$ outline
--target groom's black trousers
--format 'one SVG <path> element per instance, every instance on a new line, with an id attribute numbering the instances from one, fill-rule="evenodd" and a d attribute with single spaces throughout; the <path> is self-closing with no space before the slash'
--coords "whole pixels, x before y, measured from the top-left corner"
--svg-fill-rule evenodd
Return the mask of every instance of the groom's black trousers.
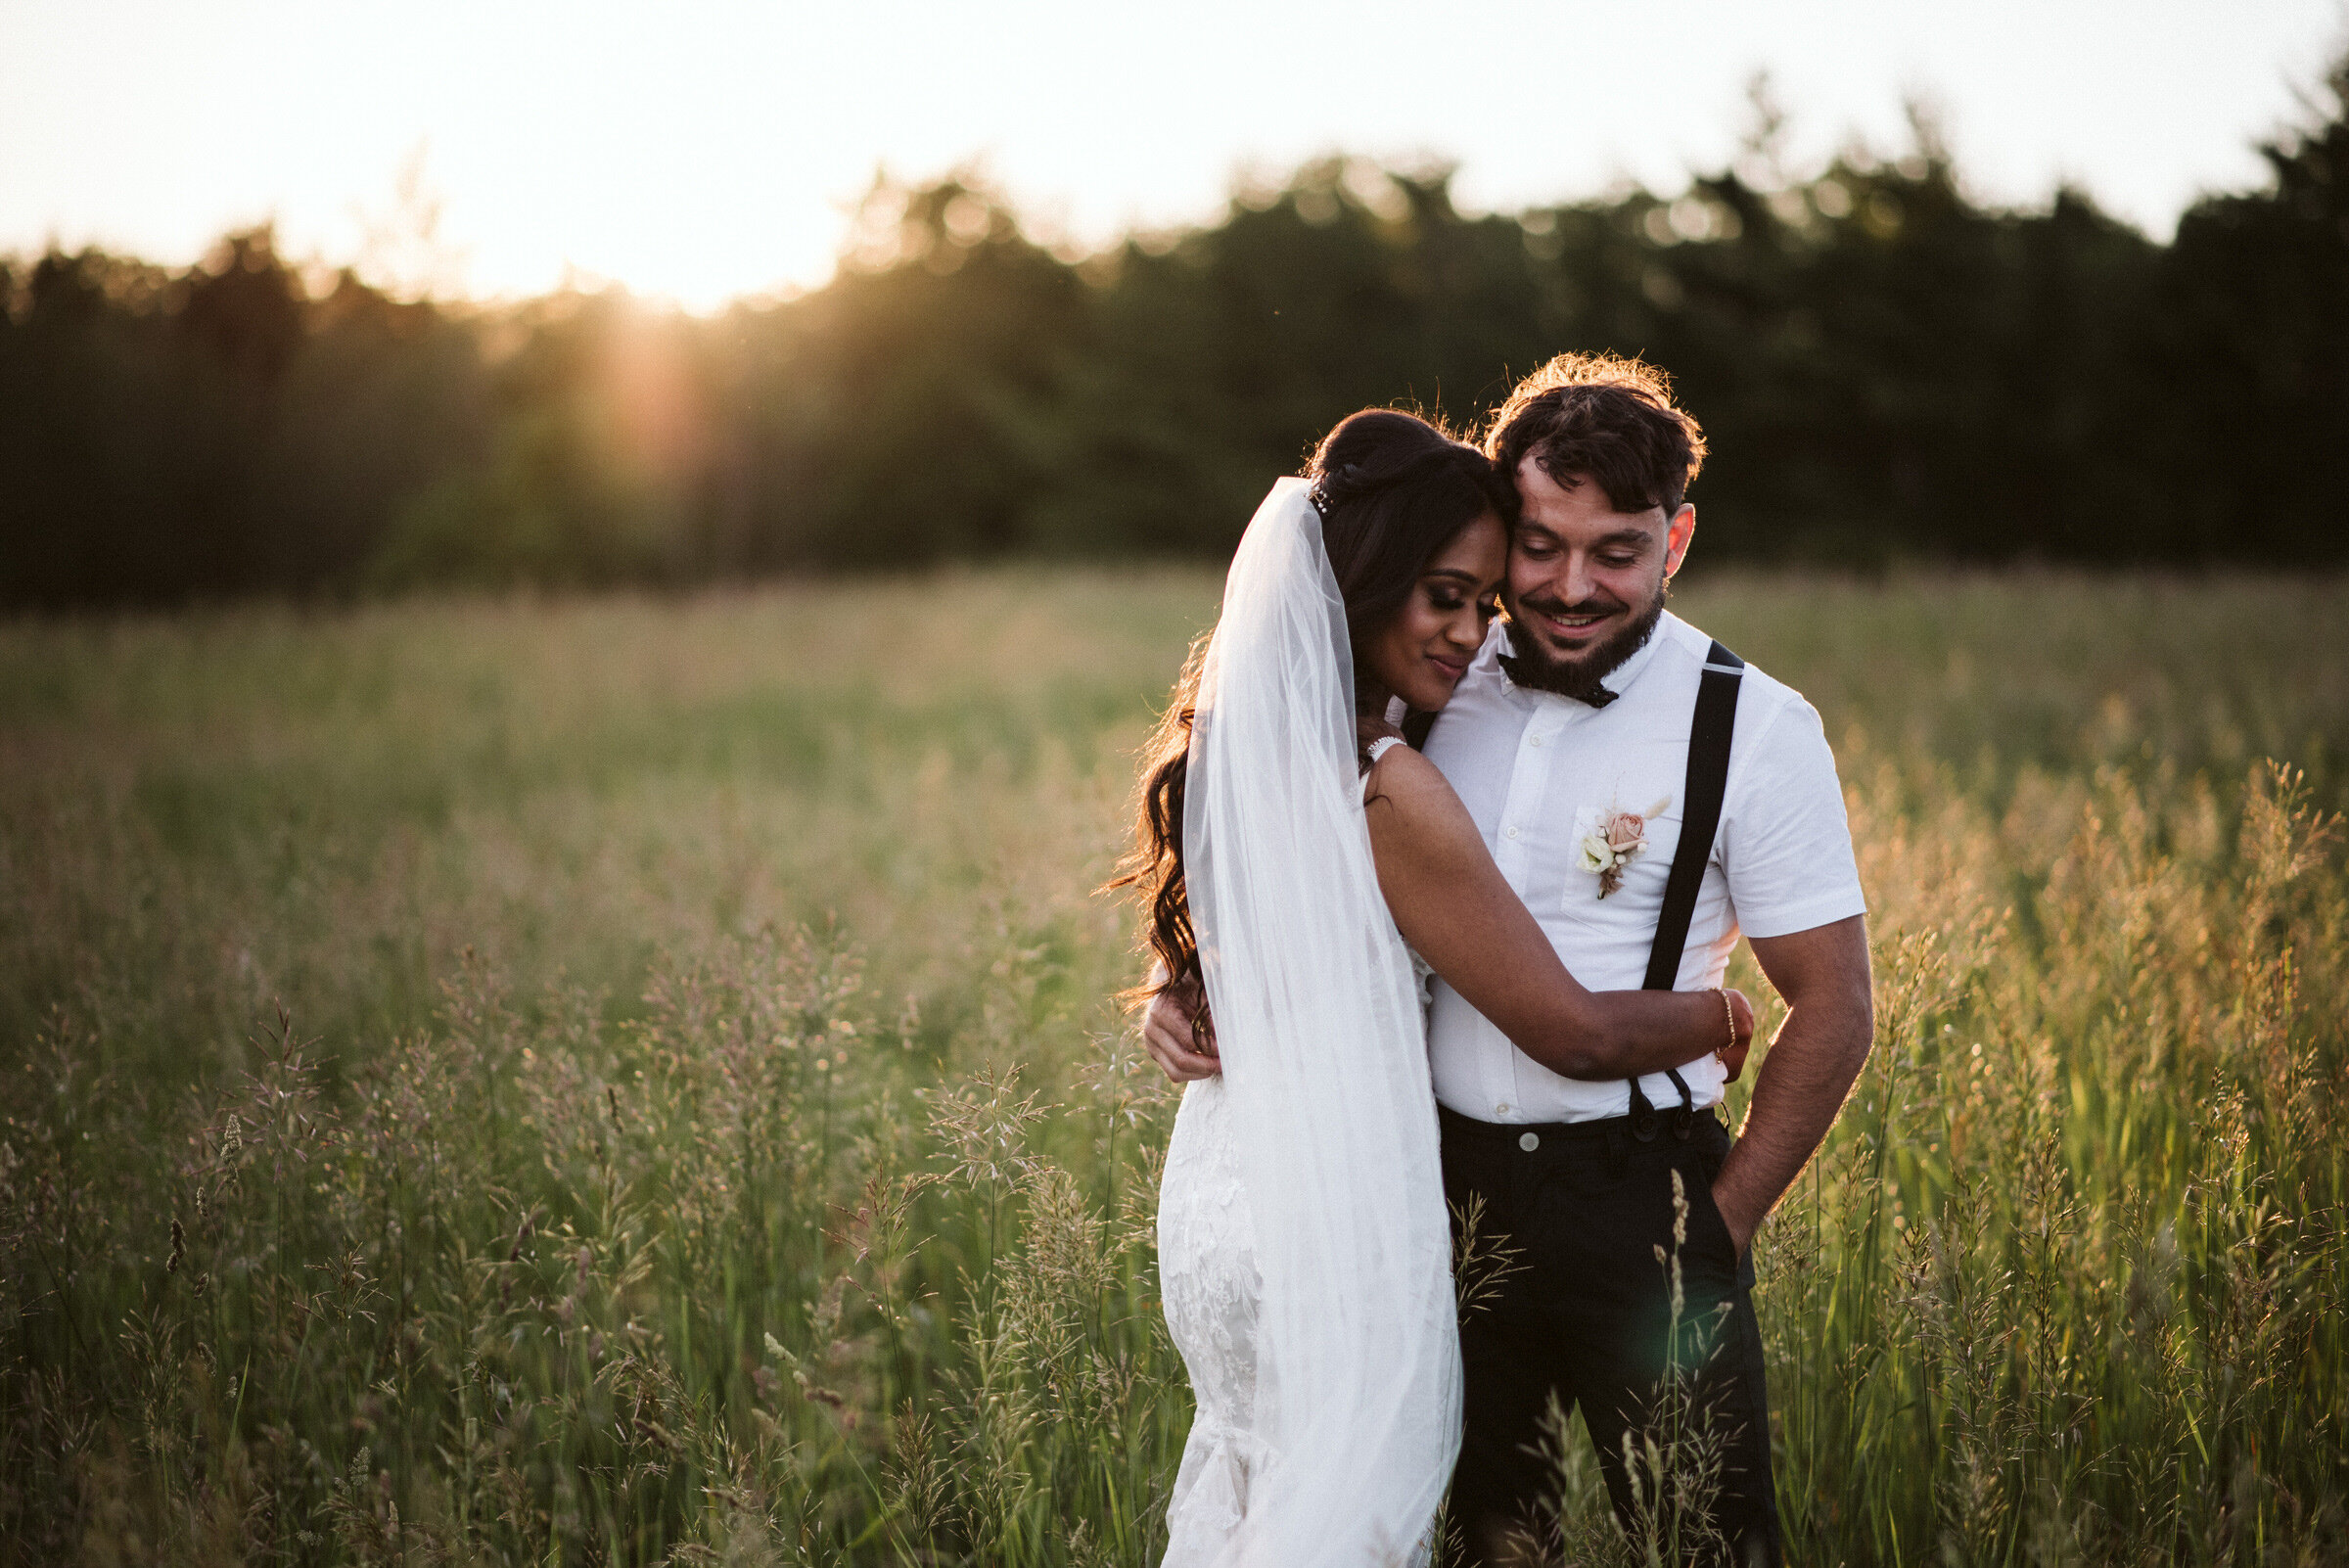
<path id="1" fill-rule="evenodd" d="M 1499 1242 L 1518 1250 L 1514 1268 L 1462 1315 L 1466 1430 L 1449 1505 L 1463 1551 L 1447 1558 L 1453 1568 L 1508 1562 L 1505 1536 L 1530 1523 L 1538 1533 L 1559 1487 L 1544 1421 L 1553 1399 L 1562 1412 L 1581 1406 L 1619 1521 L 1638 1529 L 1635 1492 L 1654 1492 L 1625 1464 L 1625 1434 L 1667 1442 L 1696 1414 L 1708 1422 L 1720 1455 L 1709 1520 L 1727 1547 L 1683 1560 L 1776 1564 L 1781 1558 L 1770 1465 L 1768 1406 L 1749 1258 L 1739 1257 L 1709 1193 L 1731 1137 L 1711 1108 L 1681 1120 L 1686 1137 L 1675 1135 L 1676 1107 L 1657 1115 L 1648 1141 L 1635 1136 L 1631 1117 L 1576 1124 L 1502 1127 L 1442 1111 L 1444 1176 L 1456 1230 L 1474 1200 L 1482 1200 L 1477 1254 Z M 1676 1343 L 1668 1260 L 1675 1253 L 1673 1173 L 1680 1172 L 1687 1206 L 1684 1242 L 1679 1246 L 1683 1303 Z M 1675 1360 L 1692 1371 L 1681 1402 L 1660 1397 Z M 1676 1555 L 1687 1546 L 1662 1542 Z"/>

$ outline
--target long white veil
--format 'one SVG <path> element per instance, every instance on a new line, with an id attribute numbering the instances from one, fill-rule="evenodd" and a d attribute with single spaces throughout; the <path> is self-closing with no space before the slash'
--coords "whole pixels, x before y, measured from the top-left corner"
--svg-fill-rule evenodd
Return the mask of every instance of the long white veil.
<path id="1" fill-rule="evenodd" d="M 1224 1561 L 1253 1568 L 1355 1568 L 1415 1561 L 1448 1481 L 1459 1441 L 1460 1371 L 1436 1118 L 1411 962 L 1377 886 L 1356 762 L 1352 661 L 1344 610 L 1304 481 L 1281 479 L 1258 509 L 1234 557 L 1201 680 L 1185 788 L 1183 846 L 1188 899 L 1235 1122 L 1263 1288 L 1258 1319 L 1256 1423 L 1263 1455 L 1250 1479 L 1246 1519 Z"/>

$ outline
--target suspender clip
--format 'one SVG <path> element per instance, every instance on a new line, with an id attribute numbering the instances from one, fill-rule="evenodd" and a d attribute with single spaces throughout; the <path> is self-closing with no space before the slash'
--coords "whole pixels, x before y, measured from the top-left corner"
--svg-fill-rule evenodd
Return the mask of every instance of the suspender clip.
<path id="1" fill-rule="evenodd" d="M 1653 1141 L 1659 1130 L 1661 1119 L 1656 1107 L 1647 1099 L 1637 1080 L 1628 1080 L 1629 1095 L 1629 1116 L 1633 1136 L 1642 1143 Z"/>
<path id="2" fill-rule="evenodd" d="M 1678 1069 L 1668 1071 L 1668 1076 L 1681 1097 L 1681 1104 L 1673 1110 L 1673 1132 L 1676 1139 L 1684 1142 L 1690 1138 L 1695 1115 L 1692 1090 Z"/>

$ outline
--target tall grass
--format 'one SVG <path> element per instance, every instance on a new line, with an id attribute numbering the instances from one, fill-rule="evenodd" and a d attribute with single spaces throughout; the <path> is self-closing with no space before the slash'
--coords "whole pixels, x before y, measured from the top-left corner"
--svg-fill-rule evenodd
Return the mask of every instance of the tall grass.
<path id="1" fill-rule="evenodd" d="M 1132 973 L 1125 914 L 1091 896 L 1117 847 L 1129 752 L 1215 591 L 1201 576 L 980 575 L 688 599 L 421 603 L 323 617 L 265 611 L 0 628 L 0 1561 L 1141 1563 L 1151 1559 L 1189 1401 L 1156 1306 L 1150 1213 L 1173 1096 L 1137 1057 L 1106 999 Z M 2349 1559 L 2342 1112 L 2349 885 L 2330 814 L 2349 792 L 2349 595 L 2337 583 L 2128 578 L 1731 576 L 1692 587 L 1686 613 L 1817 700 L 1838 744 L 1874 913 L 1882 1036 L 1830 1144 L 1757 1242 L 1783 1507 L 1802 1562 L 2323 1562 Z M 1587 1455 L 1568 1448 L 1560 1510 L 1575 1560 L 1615 1550 Z"/>

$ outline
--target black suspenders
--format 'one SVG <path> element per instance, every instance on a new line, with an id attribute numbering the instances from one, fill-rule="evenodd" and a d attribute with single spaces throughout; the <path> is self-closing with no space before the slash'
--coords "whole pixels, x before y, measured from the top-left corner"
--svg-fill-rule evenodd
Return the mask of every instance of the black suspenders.
<path id="1" fill-rule="evenodd" d="M 1682 798 L 1682 823 L 1666 888 L 1643 985 L 1649 991 L 1675 988 L 1698 893 L 1720 822 L 1744 662 L 1717 640 L 1711 644 L 1693 712 Z M 1628 1083 L 1633 1134 L 1643 1142 L 1654 1138 L 1660 1118 L 1635 1078 Z M 1686 1139 L 1694 1116 L 1692 1092 L 1676 1068 L 1667 1074 L 1681 1099 L 1674 1115 L 1675 1135 Z"/>
<path id="2" fill-rule="evenodd" d="M 1710 646 L 1693 712 L 1682 800 L 1682 825 L 1669 875 L 1642 990 L 1671 990 L 1675 987 L 1704 871 L 1720 823 L 1744 661 L 1716 639 Z M 1628 1082 L 1633 1131 L 1642 1141 L 1653 1140 L 1661 1121 L 1657 1109 L 1646 1097 L 1635 1078 Z M 1681 1096 L 1673 1121 L 1676 1137 L 1687 1138 L 1693 1119 L 1693 1094 L 1677 1068 L 1667 1075 Z M 1413 749 L 1423 750 L 1438 714 L 1412 713 L 1402 727 Z"/>

